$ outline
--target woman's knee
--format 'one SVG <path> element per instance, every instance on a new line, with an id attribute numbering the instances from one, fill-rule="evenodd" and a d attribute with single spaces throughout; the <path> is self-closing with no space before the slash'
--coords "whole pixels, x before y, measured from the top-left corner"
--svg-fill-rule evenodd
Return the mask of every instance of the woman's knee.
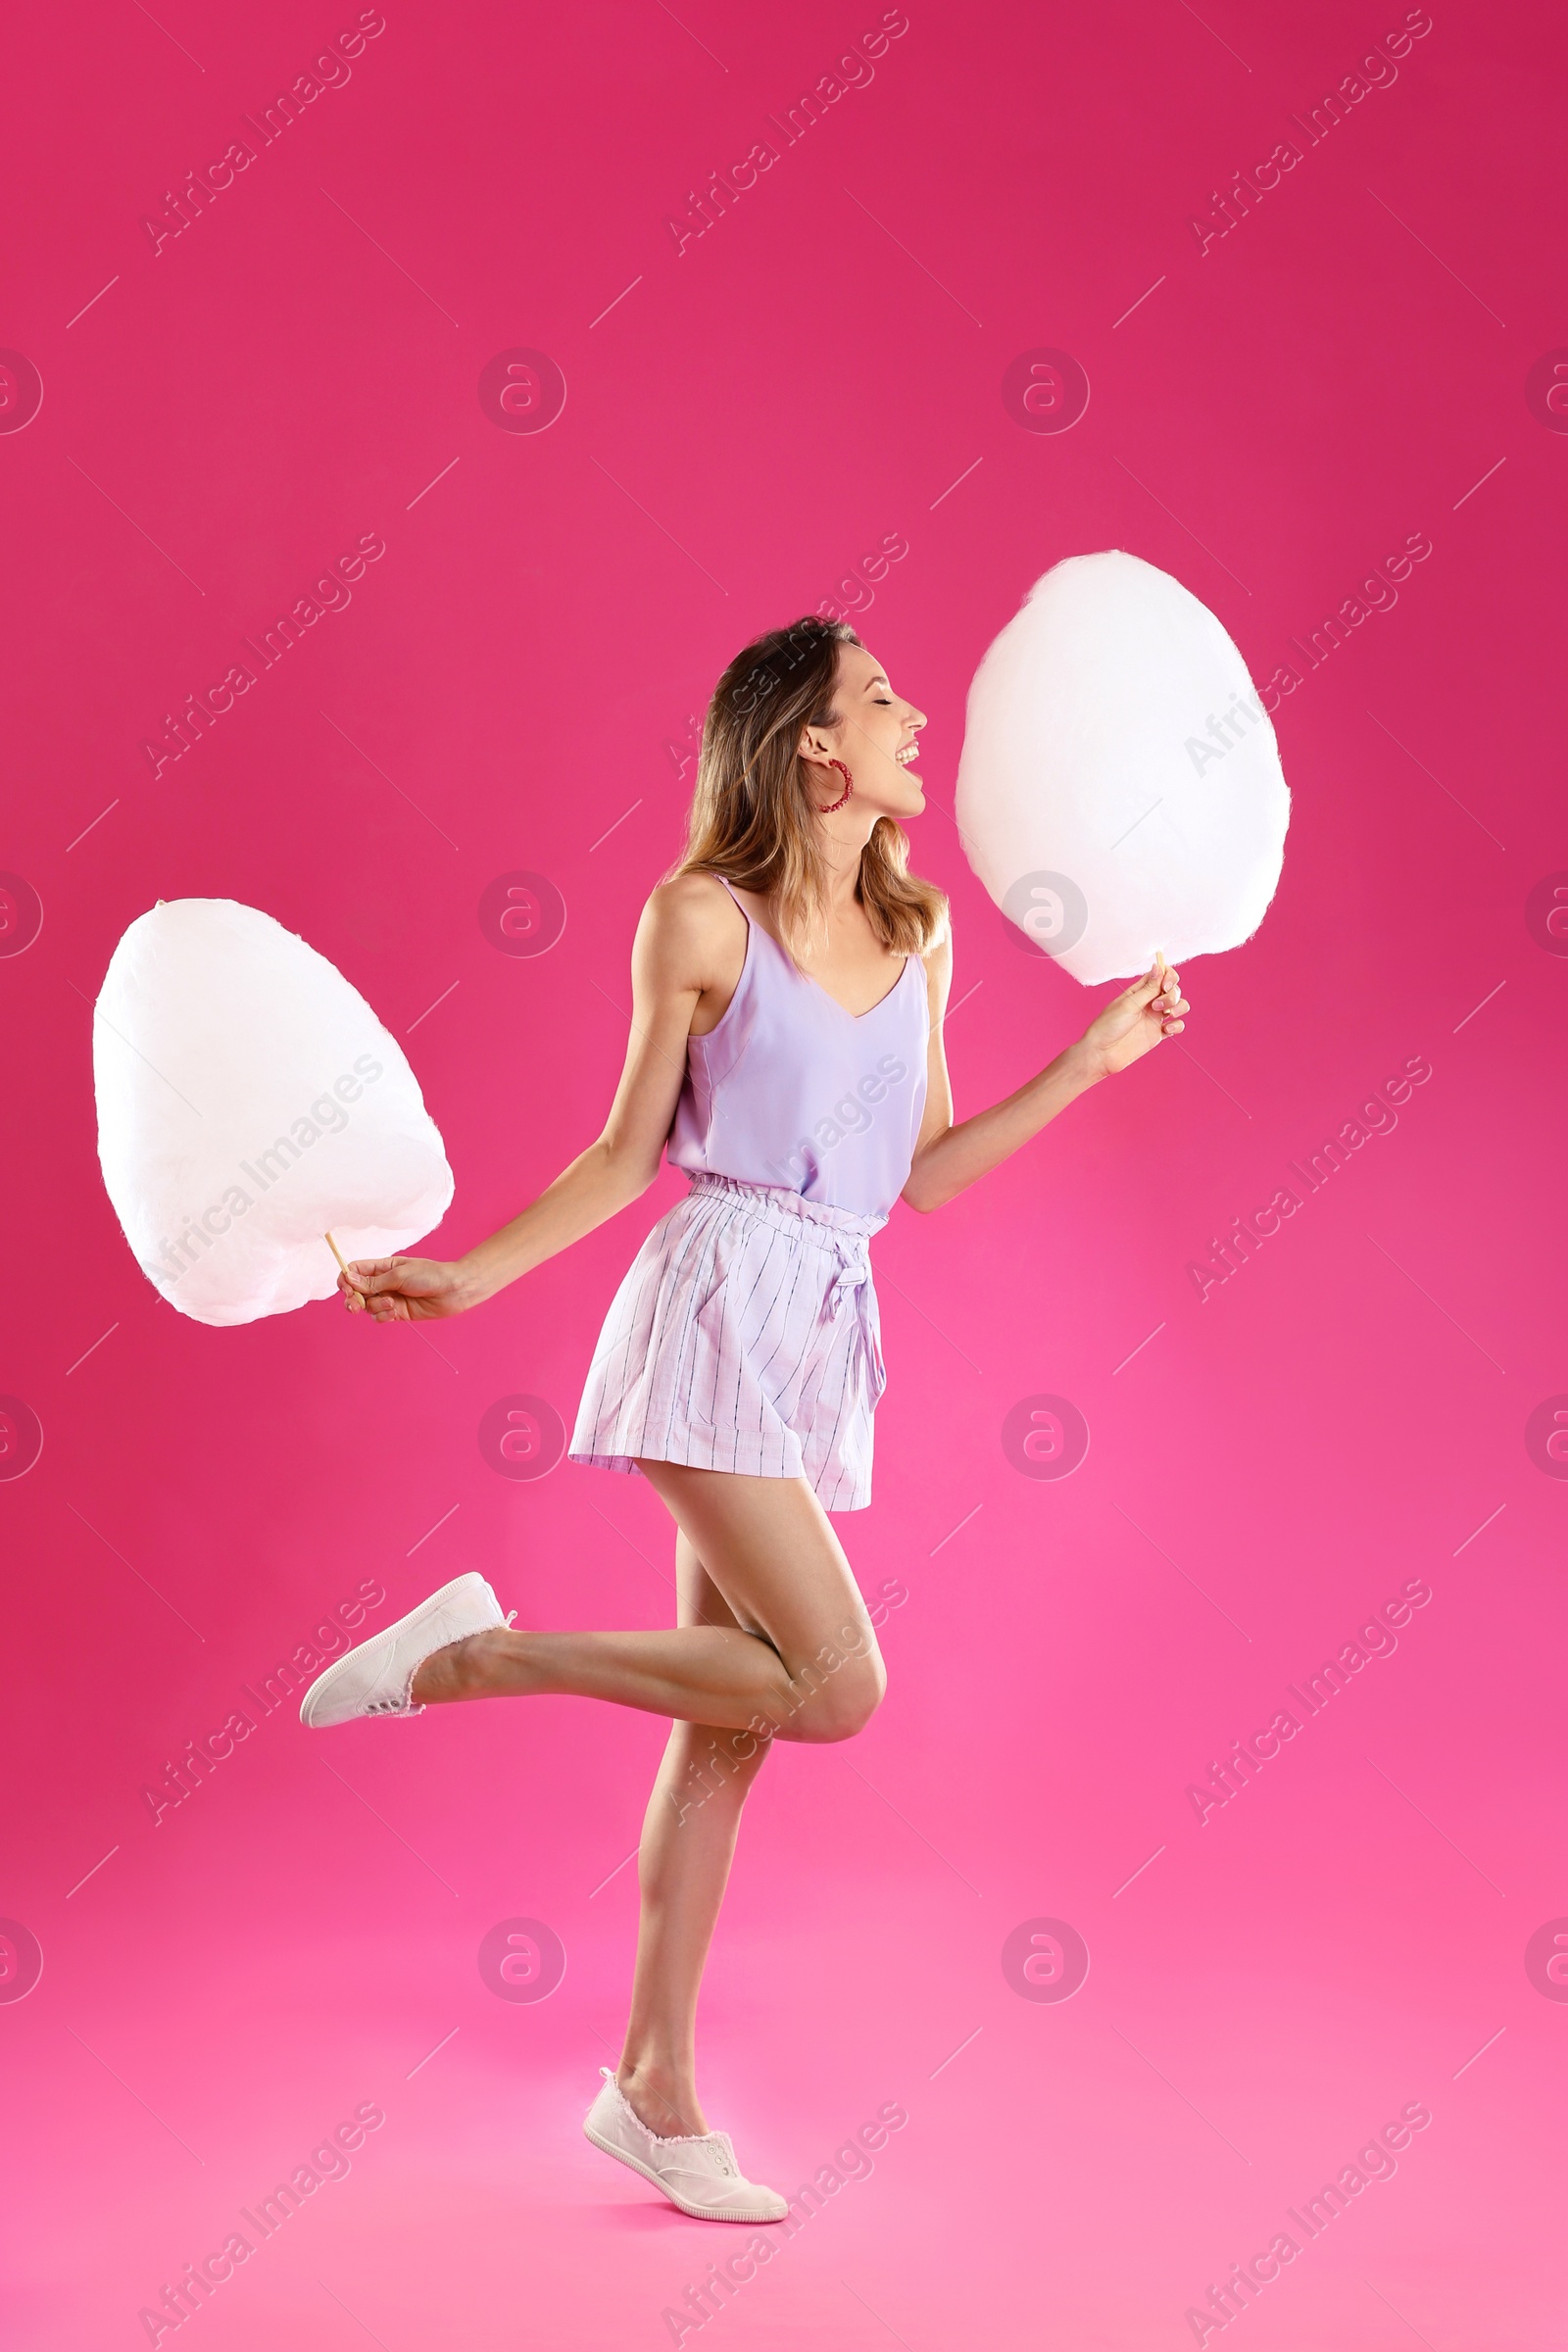
<path id="1" fill-rule="evenodd" d="M 886 1673 L 879 1656 L 868 1661 L 839 1695 L 836 1710 L 832 1718 L 834 1728 L 828 1735 L 829 1739 L 844 1740 L 855 1737 L 864 1730 L 881 1704 L 886 1691 L 887 1682 Z"/>
<path id="2" fill-rule="evenodd" d="M 824 1671 L 804 1667 L 791 1686 L 797 1697 L 788 1724 L 779 1727 L 782 1736 L 808 1742 L 837 1742 L 855 1737 L 866 1727 L 886 1694 L 886 1671 L 874 1643 L 857 1655 L 844 1658 L 837 1667 Z"/>

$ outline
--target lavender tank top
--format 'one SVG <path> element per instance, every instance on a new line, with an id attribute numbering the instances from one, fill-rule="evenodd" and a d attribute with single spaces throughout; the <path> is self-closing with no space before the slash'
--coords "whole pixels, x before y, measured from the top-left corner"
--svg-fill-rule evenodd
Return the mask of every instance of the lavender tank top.
<path id="1" fill-rule="evenodd" d="M 865 1014 L 856 1017 L 797 966 L 778 943 L 749 915 L 745 962 L 733 999 L 710 1033 L 689 1037 L 686 1073 L 667 1144 L 668 1162 L 689 1172 L 710 1172 L 759 1186 L 773 1187 L 863 1216 L 886 1218 L 907 1180 L 925 1102 L 929 1013 L 925 971 L 919 956 L 910 955 L 891 991 Z"/>

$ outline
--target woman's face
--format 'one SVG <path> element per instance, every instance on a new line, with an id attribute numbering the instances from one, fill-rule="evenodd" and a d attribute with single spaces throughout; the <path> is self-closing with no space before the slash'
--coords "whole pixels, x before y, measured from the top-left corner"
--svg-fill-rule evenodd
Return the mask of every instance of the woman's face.
<path id="1" fill-rule="evenodd" d="M 919 731 L 927 724 L 925 713 L 894 692 L 882 667 L 865 648 L 844 643 L 839 649 L 834 698 L 835 725 L 804 729 L 800 755 L 811 763 L 821 806 L 841 798 L 845 779 L 827 760 L 838 758 L 849 767 L 855 796 L 843 814 L 845 818 L 889 816 L 900 820 L 922 812 L 925 803 L 914 765 Z"/>

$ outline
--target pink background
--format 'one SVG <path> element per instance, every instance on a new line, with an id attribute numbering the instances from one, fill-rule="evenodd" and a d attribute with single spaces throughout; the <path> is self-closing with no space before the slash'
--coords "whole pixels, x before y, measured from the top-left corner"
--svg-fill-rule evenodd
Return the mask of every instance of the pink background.
<path id="1" fill-rule="evenodd" d="M 96 1168 L 89 1009 L 121 931 L 159 897 L 228 895 L 267 909 L 338 963 L 408 1045 L 459 1177 L 437 1249 L 459 1250 L 516 1210 L 597 1131 L 619 1062 L 635 912 L 678 843 L 696 713 L 740 642 L 837 594 L 930 723 L 917 864 L 954 893 L 957 976 L 950 1051 L 961 1110 L 1008 1091 L 1081 1030 L 1097 998 L 1017 949 L 966 869 L 949 813 L 968 676 L 1036 575 L 1064 555 L 1116 545 L 1174 572 L 1223 618 L 1261 682 L 1412 533 L 1433 552 L 1277 711 L 1296 807 L 1280 897 L 1250 948 L 1189 968 L 1190 1031 L 932 1222 L 900 1209 L 876 1250 L 889 1365 L 873 1509 L 841 1525 L 868 1592 L 894 1577 L 888 1703 L 858 1744 L 777 1756 L 756 1794 L 705 1997 L 706 2096 L 757 2174 L 792 2190 L 890 2100 L 909 2122 L 689 2343 L 1145 2348 L 1196 2340 L 1187 2313 L 1410 2103 L 1433 2120 L 1235 2322 L 1254 2352 L 1558 2345 L 1565 1989 L 1525 1949 L 1568 1910 L 1561 1825 L 1562 1481 L 1525 1423 L 1568 1384 L 1560 1235 L 1562 951 L 1529 895 L 1568 864 L 1560 776 L 1561 417 L 1526 377 L 1560 346 L 1561 18 L 1458 0 L 1315 145 L 1291 128 L 1403 10 L 917 5 L 863 81 L 680 253 L 663 221 L 881 20 L 879 10 L 682 5 L 393 7 L 351 70 L 159 252 L 143 227 L 357 13 L 162 5 L 23 21 L 8 35 L 12 273 L 0 340 L 40 371 L 43 407 L 0 447 L 7 505 L 8 799 L 0 860 L 42 900 L 42 932 L 1 969 L 8 1253 L 1 1385 L 41 1421 L 42 1456 L 0 1494 L 7 1552 L 9 1839 L 0 1909 L 39 1940 L 43 1977 L 1 2015 L 11 2343 L 36 2352 L 146 2342 L 138 2314 L 364 2101 L 386 2123 L 186 2324 L 220 2347 L 646 2346 L 735 2238 L 685 2221 L 586 2147 L 578 2121 L 620 2032 L 633 1941 L 633 1847 L 662 1726 L 558 1699 L 308 1739 L 282 1707 L 155 1827 L 140 1791 L 367 1578 L 399 1609 L 470 1565 L 536 1624 L 664 1622 L 670 1533 L 646 1488 L 565 1465 L 536 1482 L 498 1477 L 475 1435 L 498 1398 L 529 1392 L 568 1419 L 612 1285 L 675 1181 L 468 1322 L 373 1334 L 326 1306 L 222 1333 L 178 1318 L 134 1267 Z M 1433 1597 L 1242 1793 L 1200 1825 L 1187 1788 L 1412 1579 Z M 1414 1055 L 1432 1077 L 1249 1264 L 1200 1301 L 1187 1267 Z M 386 556 L 181 759 L 154 773 L 142 744 L 367 532 Z M 476 919 L 485 887 L 518 867 L 552 880 L 568 919 L 548 955 L 502 955 Z M 486 1932 L 515 1916 L 547 1922 L 568 1961 L 547 2001 L 499 2000 L 475 1964 Z M 1001 1443 L 1008 1411 L 1041 1393 L 1071 1399 L 1092 1439 L 1070 1478 L 1022 1477 Z M 1072 355 L 1092 392 L 1070 432 L 1025 430 L 1000 390 L 1011 362 L 1043 346 Z M 500 430 L 480 370 L 521 346 L 564 372 L 566 406 L 546 432 Z M 1037 1918 L 1069 1922 L 1092 1958 L 1071 2000 L 1022 1998 L 1002 1947 Z M 1290 136 L 1302 160 L 1205 252 L 1188 220 Z M 890 533 L 909 550 L 869 592 L 851 572 Z"/>

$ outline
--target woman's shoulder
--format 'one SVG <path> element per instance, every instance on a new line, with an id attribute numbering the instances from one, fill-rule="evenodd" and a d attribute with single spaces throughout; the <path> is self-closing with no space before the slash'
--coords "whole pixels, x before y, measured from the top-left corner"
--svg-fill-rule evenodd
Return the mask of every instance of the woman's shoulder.
<path id="1" fill-rule="evenodd" d="M 661 928 L 693 931 L 732 928 L 740 913 L 735 898 L 719 876 L 707 869 L 681 870 L 659 884 L 646 902 L 646 912 Z"/>
<path id="2" fill-rule="evenodd" d="M 700 974 L 729 961 L 737 942 L 744 953 L 746 917 L 720 878 L 707 870 L 680 871 L 657 885 L 646 903 L 641 927 L 644 942 L 660 959 Z"/>

